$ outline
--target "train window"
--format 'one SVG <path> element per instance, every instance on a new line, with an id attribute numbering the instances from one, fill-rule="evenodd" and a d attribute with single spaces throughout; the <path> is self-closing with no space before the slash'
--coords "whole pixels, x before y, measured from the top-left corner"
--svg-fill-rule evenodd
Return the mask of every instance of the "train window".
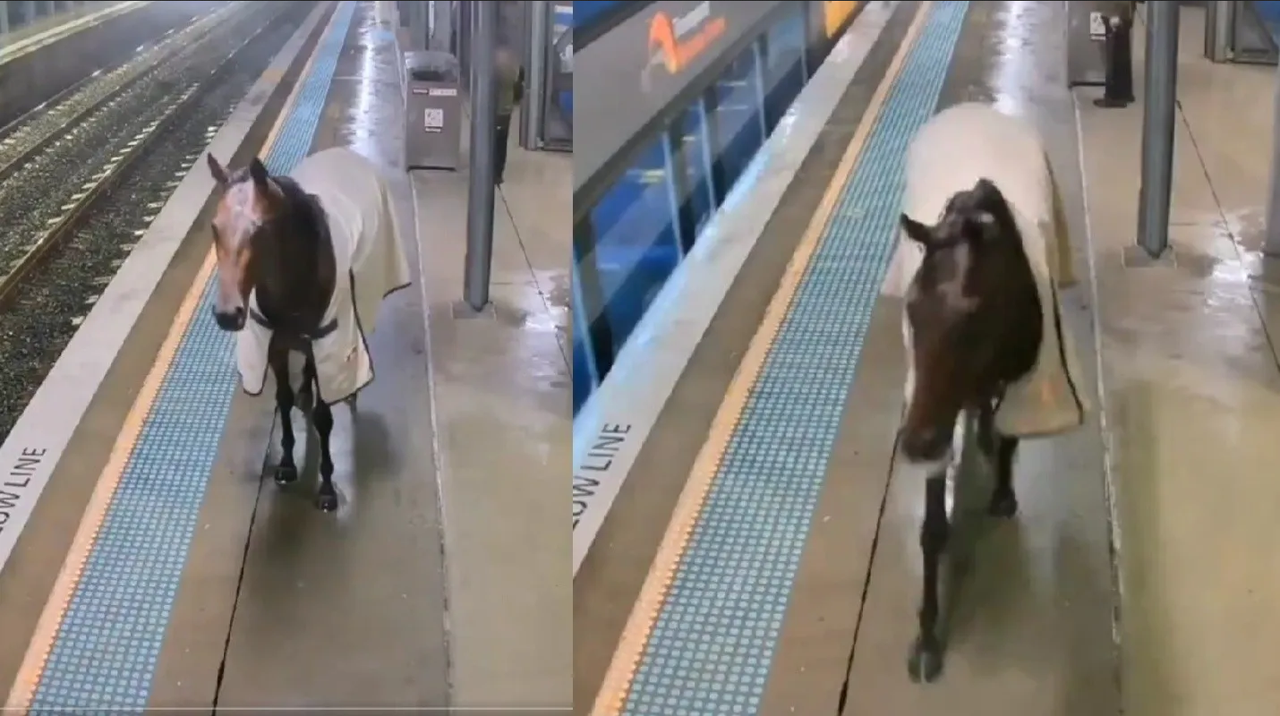
<path id="1" fill-rule="evenodd" d="M 646 147 L 632 167 L 619 177 L 590 211 L 595 240 L 592 252 L 581 259 L 591 262 L 598 275 L 606 318 L 611 331 L 614 351 L 619 350 L 680 260 L 681 255 L 676 236 L 675 208 L 672 204 L 671 175 L 663 145 L 664 136 L 658 136 Z"/>
<path id="2" fill-rule="evenodd" d="M 806 82 L 806 4 L 796 4 L 744 49 L 712 84 L 675 113 L 670 122 L 645 138 L 644 149 L 632 166 L 613 182 L 575 226 L 573 371 L 575 413 L 610 371 L 615 358 L 682 259 L 729 196 L 736 183 L 752 181 L 745 175 L 769 134 L 778 126 Z M 573 31 L 560 33 L 553 47 L 552 61 L 571 59 Z M 559 62 L 558 67 L 571 86 L 572 66 Z M 571 88 L 565 103 L 572 105 Z"/>
<path id="3" fill-rule="evenodd" d="M 552 40 L 549 50 L 542 133 L 547 140 L 554 143 L 571 145 L 573 134 L 573 29 L 572 7 L 561 3 L 554 6 L 551 18 Z"/>
<path id="4" fill-rule="evenodd" d="M 713 152 L 717 166 L 717 195 L 721 201 L 749 164 L 765 139 L 759 67 L 756 56 L 756 47 L 754 43 L 742 51 L 712 88 L 709 99 L 710 121 L 714 124 L 716 145 Z"/>
<path id="5" fill-rule="evenodd" d="M 672 145 L 673 169 L 676 176 L 676 198 L 682 247 L 686 253 L 690 250 L 698 235 L 714 213 L 716 206 L 710 167 L 711 153 L 706 124 L 704 105 L 700 102 L 694 102 L 680 115 L 674 119 L 669 128 L 669 138 Z"/>
<path id="6" fill-rule="evenodd" d="M 766 131 L 771 133 L 781 120 L 805 83 L 803 60 L 806 44 L 804 7 L 798 6 L 791 9 L 786 16 L 770 27 L 762 39 L 763 77 L 764 86 Z"/>
<path id="7" fill-rule="evenodd" d="M 572 250 L 572 282 L 573 344 L 573 409 L 575 414 L 598 385 L 612 363 L 613 350 L 611 333 L 604 310 L 604 300 L 594 257 L 596 241 L 589 216 L 575 220 Z"/>
<path id="8" fill-rule="evenodd" d="M 579 338 L 576 329 L 572 345 L 572 393 L 573 397 L 572 410 L 575 417 L 598 384 L 595 373 L 590 364 L 589 348 L 583 339 Z"/>
<path id="9" fill-rule="evenodd" d="M 601 318 L 597 315 L 593 316 L 587 300 L 582 296 L 583 281 L 580 276 L 579 263 L 576 259 L 571 269 L 572 275 L 572 307 L 573 323 L 572 346 L 572 374 L 573 412 L 575 416 L 580 408 L 599 383 L 600 378 L 595 355 L 591 343 L 592 336 L 589 326 L 592 318 Z"/>

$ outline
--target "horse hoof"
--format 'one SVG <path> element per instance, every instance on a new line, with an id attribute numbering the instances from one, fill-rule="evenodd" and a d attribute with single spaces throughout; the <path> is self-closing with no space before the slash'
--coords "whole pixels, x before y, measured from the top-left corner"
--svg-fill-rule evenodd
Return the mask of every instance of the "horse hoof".
<path id="1" fill-rule="evenodd" d="M 323 512 L 333 512 L 337 510 L 338 506 L 338 498 L 336 494 L 317 494 L 315 502 L 317 509 Z"/>
<path id="2" fill-rule="evenodd" d="M 1016 497 L 1013 493 L 1002 495 L 993 495 L 989 507 L 989 514 L 995 517 L 1004 518 L 1010 518 L 1016 515 L 1018 508 L 1018 503 Z"/>
<path id="3" fill-rule="evenodd" d="M 933 683 L 942 672 L 943 664 L 941 649 L 938 645 L 927 646 L 918 641 L 912 645 L 908 661 L 908 673 L 913 683 Z"/>
<path id="4" fill-rule="evenodd" d="M 274 475 L 274 480 L 277 485 L 287 485 L 296 482 L 298 478 L 298 472 L 296 467 L 292 465 L 280 465 L 275 468 Z"/>

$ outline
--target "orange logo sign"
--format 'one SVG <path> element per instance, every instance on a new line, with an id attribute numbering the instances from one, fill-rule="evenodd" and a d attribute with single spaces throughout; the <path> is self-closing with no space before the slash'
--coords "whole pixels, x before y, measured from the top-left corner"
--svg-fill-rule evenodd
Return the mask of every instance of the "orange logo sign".
<path id="1" fill-rule="evenodd" d="M 668 75 L 676 76 L 713 43 L 725 34 L 727 22 L 723 16 L 711 17 L 710 2 L 703 2 L 685 15 L 674 18 L 665 11 L 659 11 L 651 20 L 649 32 L 649 44 L 650 60 L 643 76 L 644 86 L 648 89 L 650 71 L 660 65 Z"/>

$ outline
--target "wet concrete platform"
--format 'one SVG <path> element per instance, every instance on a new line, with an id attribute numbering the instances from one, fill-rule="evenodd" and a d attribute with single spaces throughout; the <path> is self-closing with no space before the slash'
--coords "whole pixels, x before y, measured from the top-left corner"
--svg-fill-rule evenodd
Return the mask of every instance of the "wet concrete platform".
<path id="1" fill-rule="evenodd" d="M 100 583 L 86 588 L 84 565 L 101 543 L 98 538 L 122 523 L 124 468 L 118 457 L 146 442 L 139 433 L 157 404 L 158 379 L 175 363 L 173 343 L 190 324 L 181 315 L 209 249 L 202 211 L 214 186 L 207 170 L 194 168 L 174 178 L 175 190 L 146 224 L 135 230 L 136 242 L 0 447 L 8 465 L 14 454 L 38 452 L 46 459 L 20 481 L 7 477 L 0 498 L 0 615 L 0 683 L 6 684 L 6 707 L 28 700 L 50 681 L 62 680 L 45 691 L 43 698 L 64 706 L 88 692 L 101 692 L 114 704 L 144 705 L 149 690 L 138 685 L 139 677 L 149 682 L 176 584 L 165 587 L 165 551 L 179 552 L 179 568 L 186 556 L 186 537 L 160 536 L 167 527 L 183 523 L 184 511 L 172 491 L 163 509 L 148 509 L 143 531 L 152 541 L 124 538 L 136 553 L 95 558 L 104 571 L 142 572 L 110 583 L 106 594 Z M 283 121 L 279 111 L 307 65 L 334 7 L 318 4 L 220 127 L 210 127 L 207 151 L 242 161 L 262 146 L 272 127 Z M 74 595 L 82 609 L 97 598 L 130 604 L 114 619 L 68 627 L 67 611 Z M 179 456 L 170 454 L 158 461 L 166 475 L 162 485 L 200 484 L 207 474 L 184 474 Z M 66 653 L 85 648 L 96 653 L 92 659 L 65 658 L 56 665 L 41 657 L 60 647 Z M 212 431 L 192 430 L 167 433 L 169 439 L 206 434 L 216 446 L 221 426 Z M 108 662 L 113 665 L 108 674 L 86 672 L 86 665 Z M 113 629 L 129 632 L 129 639 L 105 633 Z M 149 613 L 157 605 L 165 614 L 154 620 Z M 203 402 L 193 416 L 213 410 Z"/>
<path id="2" fill-rule="evenodd" d="M 1280 489 L 1273 470 L 1280 458 L 1280 382 L 1275 345 L 1280 267 L 1260 254 L 1271 160 L 1276 68 L 1211 63 L 1202 55 L 1204 10 L 1182 6 L 1170 254 L 1158 262 L 1134 261 L 1142 101 L 1124 110 L 1101 110 L 1079 101 L 1085 177 L 1098 290 L 1103 373 L 1121 549 L 1123 689 L 1125 713 L 1139 715 L 1272 714 L 1280 703 L 1280 667 L 1269 656 L 1280 636 L 1275 606 L 1280 600 L 1274 547 Z M 1134 75 L 1143 76 L 1143 51 L 1139 42 Z"/>
<path id="3" fill-rule="evenodd" d="M 236 390 L 223 426 L 207 441 L 217 445 L 205 487 L 190 508 L 171 504 L 157 506 L 156 525 L 189 508 L 194 526 L 189 547 L 144 545 L 126 566 L 144 571 L 137 581 L 117 588 L 143 594 L 160 592 L 162 615 L 137 617 L 153 647 L 129 641 L 93 646 L 95 635 L 75 648 L 98 649 L 131 662 L 102 679 L 129 682 L 128 694 L 115 696 L 139 707 L 335 708 L 568 707 L 572 677 L 568 537 L 558 488 L 568 468 L 570 384 L 567 357 L 570 156 L 511 150 L 505 183 L 496 198 L 492 305 L 478 316 L 458 311 L 465 241 L 467 171 L 411 177 L 403 171 L 403 113 L 395 2 L 336 2 L 317 5 L 305 51 L 270 70 L 255 102 L 267 117 L 232 148 L 216 139 L 212 151 L 241 164 L 264 140 L 282 106 L 319 118 L 308 151 L 347 145 L 385 166 L 392 179 L 398 226 L 416 282 L 385 300 L 369 343 L 377 378 L 360 396 L 358 415 L 338 407 L 334 433 L 335 480 L 344 499 L 337 515 L 317 513 L 313 506 L 316 458 L 298 441 L 299 485 L 280 490 L 264 470 L 278 458 L 278 429 L 270 396 L 249 397 Z M 0 572 L 0 630 L 16 636 L 0 648 L 0 675 L 22 699 L 44 671 L 41 646 L 63 637 L 69 594 L 82 586 L 77 567 L 107 519 L 99 494 L 153 374 L 167 380 L 165 346 L 180 341 L 207 313 L 195 313 L 208 244 L 182 239 L 198 231 L 212 181 L 200 162 L 185 183 L 204 194 L 173 201 L 194 229 L 182 228 L 154 278 L 157 287 L 131 286 L 145 308 L 93 398 L 70 448 L 78 459 L 60 461 L 11 559 Z M 95 705 L 90 669 L 101 660 L 75 659 L 76 678 L 88 685 L 73 695 Z M 214 411 L 191 406 L 180 431 L 196 431 Z M 317 76 L 323 101 L 286 103 Z M 173 587 L 148 572 L 159 560 L 176 567 Z M 174 481 L 205 485 L 206 475 L 181 474 Z M 93 619 L 79 627 L 92 635 L 103 631 Z"/>
<path id="4" fill-rule="evenodd" d="M 151 706 L 162 707 L 212 703 L 222 708 L 297 707 L 446 707 L 449 697 L 443 561 L 430 388 L 424 358 L 426 341 L 420 282 L 384 301 L 369 342 L 377 379 L 360 394 L 358 411 L 337 407 L 333 440 L 335 479 L 344 502 L 337 514 L 322 514 L 313 507 L 317 458 L 301 439 L 294 452 L 305 473 L 297 485 L 281 490 L 263 467 L 278 462 L 279 436 L 272 397 L 236 394 L 207 495 L 152 687 Z M 408 180 L 399 168 L 403 121 L 392 3 L 358 2 L 309 153 L 334 146 L 349 146 L 384 165 L 395 179 L 397 222 L 411 267 L 416 265 L 417 250 Z M 295 434 L 306 435 L 301 414 L 294 413 Z"/>
<path id="5" fill-rule="evenodd" d="M 920 586 L 918 532 L 923 500 L 921 486 L 900 473 L 891 477 L 869 558 L 866 594 L 849 643 L 853 659 L 847 676 L 845 713 L 1059 714 L 1065 716 L 1102 716 L 1119 713 L 1118 662 L 1111 629 L 1115 598 L 1111 575 L 1109 518 L 1100 417 L 1095 410 L 1083 428 L 1060 438 L 1023 442 L 1014 471 L 1020 507 L 1016 521 L 1001 524 L 984 517 L 987 471 L 975 468 L 961 480 L 974 480 L 975 497 L 951 558 L 951 568 L 961 573 L 949 623 L 949 655 L 941 682 L 922 688 L 906 680 L 906 649 L 914 635 L 915 611 Z M 1045 138 L 1054 172 L 1063 191 L 1077 277 L 1088 271 L 1086 225 L 1075 120 L 1063 66 L 1065 7 L 1057 3 L 972 3 L 939 102 L 939 109 L 964 100 L 987 101 L 1034 124 Z M 883 297 L 877 312 L 883 342 L 868 343 L 869 370 L 853 385 L 849 405 L 862 405 L 864 396 L 889 409 L 878 431 L 867 428 L 865 410 L 846 415 L 847 440 L 836 449 L 851 462 L 833 461 L 827 488 L 834 499 L 818 509 L 826 525 L 852 504 L 863 510 L 881 496 L 879 489 L 864 493 L 839 484 L 872 465 L 888 467 L 901 406 L 901 302 Z M 1093 302 L 1088 280 L 1063 292 L 1064 322 L 1075 338 L 1087 394 L 1095 393 Z M 819 590 L 826 586 L 828 566 L 853 561 L 822 533 L 839 540 L 848 534 L 833 524 L 810 539 L 819 555 L 812 583 Z M 797 607 L 797 623 L 812 626 L 814 616 Z M 787 663 L 780 655 L 776 677 L 785 685 Z M 797 598 L 807 583 L 802 571 Z"/>
<path id="6" fill-rule="evenodd" d="M 949 656 L 939 683 L 923 687 L 908 681 L 906 653 L 914 632 L 920 579 L 918 533 L 923 497 L 921 486 L 892 470 L 893 439 L 901 412 L 904 369 L 898 300 L 881 296 L 871 314 L 857 370 L 844 398 L 843 416 L 805 539 L 756 708 L 756 713 L 942 714 L 1107 716 L 1120 713 L 1119 658 L 1111 624 L 1116 599 L 1112 576 L 1103 430 L 1096 411 L 1084 428 L 1060 439 L 1024 442 L 1015 472 L 1022 510 L 1014 522 L 970 520 L 954 542 L 952 565 L 962 581 L 950 607 Z M 653 564 L 677 504 L 708 436 L 726 441 L 716 410 L 734 384 L 776 288 L 831 181 L 844 181 L 836 162 L 854 137 L 892 60 L 908 30 L 905 20 L 890 22 L 866 63 L 875 74 L 859 73 L 835 110 L 805 167 L 796 177 L 698 346 L 575 580 L 577 713 L 645 713 L 634 699 L 625 708 L 594 701 L 611 673 L 600 663 L 616 657 L 619 640 L 635 639 L 631 624 L 652 623 L 653 600 L 636 607 Z M 967 100 L 988 100 L 1033 122 L 1046 137 L 1054 170 L 1064 190 L 1079 283 L 1064 293 L 1064 319 L 1076 338 L 1089 394 L 1096 385 L 1092 294 L 1076 121 L 1063 69 L 1065 7 L 1049 2 L 970 2 L 950 62 L 932 71 L 944 74 L 938 108 Z M 734 532 L 773 531 L 777 555 L 791 549 L 783 532 L 762 516 L 735 522 Z M 706 586 L 706 601 L 724 599 L 704 561 L 705 584 L 682 572 L 681 595 Z M 727 667 L 728 692 L 746 688 L 760 668 L 744 662 Z M 972 469 L 964 479 L 982 501 L 984 471 Z M 723 545 L 747 544 L 722 534 L 730 527 L 718 520 L 713 530 Z M 899 11 L 913 15 L 922 4 L 902 3 Z M 1116 171 L 1095 180 L 1114 188 Z M 747 638 L 744 627 L 725 643 Z M 816 450 L 798 441 L 798 454 Z M 699 661 L 683 671 L 699 673 Z"/>
<path id="7" fill-rule="evenodd" d="M 569 533 L 563 503 L 566 475 L 570 474 L 572 400 L 569 361 L 569 331 L 572 156 L 567 154 L 525 151 L 518 146 L 513 131 L 505 181 L 496 195 L 490 305 L 477 314 L 462 303 L 468 172 L 412 172 L 427 302 L 444 531 L 455 706 L 568 708 L 572 700 L 573 631 Z M 470 134 L 463 128 L 464 158 Z"/>

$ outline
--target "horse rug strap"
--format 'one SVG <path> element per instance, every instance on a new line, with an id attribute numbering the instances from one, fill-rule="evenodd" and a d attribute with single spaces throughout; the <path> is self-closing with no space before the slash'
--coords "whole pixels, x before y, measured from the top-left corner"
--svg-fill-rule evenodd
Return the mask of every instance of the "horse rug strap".
<path id="1" fill-rule="evenodd" d="M 1059 265 L 1070 253 L 1066 228 L 1059 216 L 1060 199 L 1042 140 L 1033 126 L 982 103 L 961 103 L 939 113 L 917 132 L 908 150 L 902 211 L 916 220 L 930 222 L 943 214 L 947 201 L 958 191 L 969 189 L 982 177 L 991 181 L 1001 190 L 1015 217 L 1025 252 L 1036 278 L 1042 310 L 1043 336 L 1035 368 L 1021 379 L 1008 387 L 995 415 L 995 430 L 1007 436 L 1033 437 L 1057 434 L 1082 426 L 1089 405 L 1070 330 L 1063 321 L 1058 289 L 1066 267 Z M 904 297 L 919 268 L 924 249 L 901 234 L 882 291 L 890 296 Z M 909 360 L 912 337 L 904 309 L 903 322 L 904 340 Z M 909 397 L 915 374 L 909 365 L 907 383 Z"/>
<path id="2" fill-rule="evenodd" d="M 290 175 L 304 191 L 317 197 L 326 214 L 334 249 L 337 281 L 320 327 L 311 338 L 320 400 L 332 404 L 344 400 L 372 382 L 374 375 L 366 337 L 372 332 L 380 304 L 386 295 L 411 283 L 410 272 L 399 241 L 388 186 L 377 165 L 345 147 L 321 151 L 303 160 Z M 237 361 L 244 391 L 255 395 L 263 391 L 268 365 L 268 351 L 272 331 L 267 322 L 254 319 L 237 336 Z M 250 295 L 250 313 L 260 315 L 255 295 Z"/>

